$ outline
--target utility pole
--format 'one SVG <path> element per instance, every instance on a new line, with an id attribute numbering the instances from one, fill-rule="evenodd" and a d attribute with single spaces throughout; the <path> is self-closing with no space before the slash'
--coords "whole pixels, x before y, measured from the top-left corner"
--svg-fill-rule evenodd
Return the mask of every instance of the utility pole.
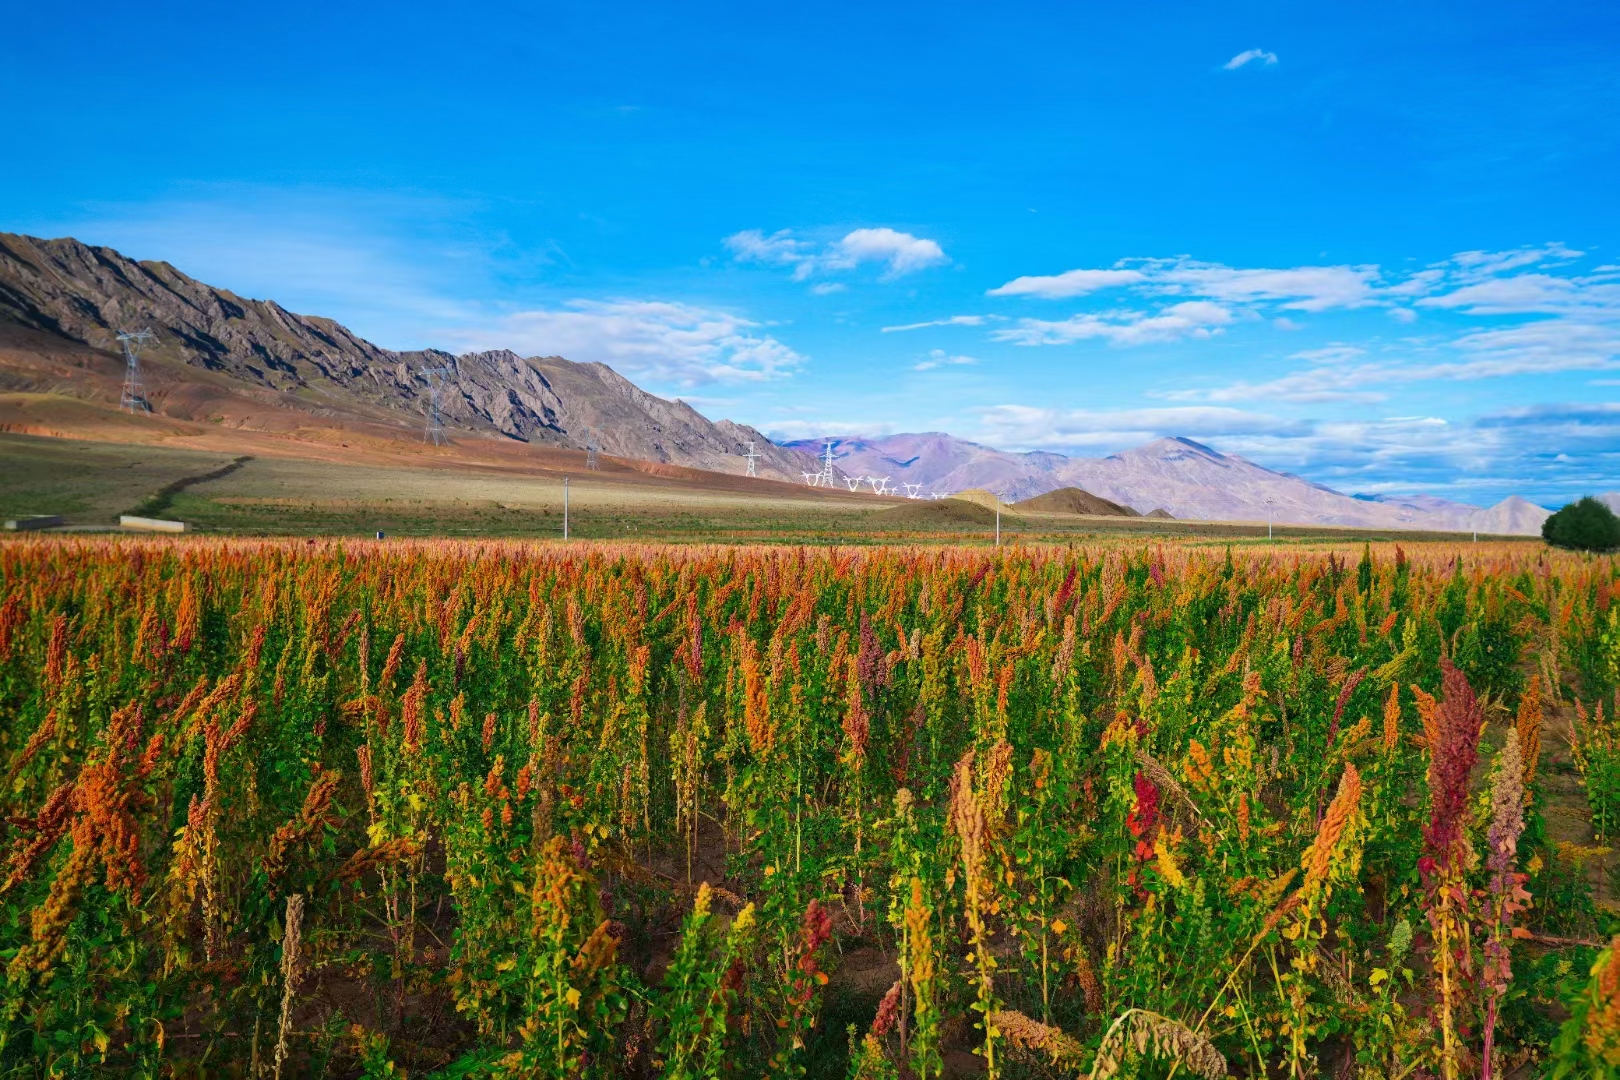
<path id="1" fill-rule="evenodd" d="M 563 538 L 565 541 L 569 539 L 569 478 L 565 476 L 563 480 L 564 496 L 563 533 Z"/>
<path id="2" fill-rule="evenodd" d="M 1268 496 L 1265 500 L 1268 510 L 1268 543 L 1273 539 L 1273 519 L 1274 515 L 1273 511 L 1274 499 Z"/>
<path id="3" fill-rule="evenodd" d="M 995 514 L 995 546 L 999 548 L 1001 541 L 1001 497 L 998 492 L 995 496 L 996 501 Z"/>

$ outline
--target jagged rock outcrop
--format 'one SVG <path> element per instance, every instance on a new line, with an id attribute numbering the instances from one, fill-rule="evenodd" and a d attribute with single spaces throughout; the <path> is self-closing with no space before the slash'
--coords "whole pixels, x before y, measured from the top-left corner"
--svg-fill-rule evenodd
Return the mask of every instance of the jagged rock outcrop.
<path id="1" fill-rule="evenodd" d="M 138 262 L 110 249 L 67 239 L 46 240 L 0 233 L 0 320 L 101 349 L 117 350 L 117 332 L 149 326 L 158 337 L 148 356 L 180 362 L 267 390 L 315 414 L 395 423 L 403 428 L 420 428 L 431 398 L 426 369 L 446 368 L 439 411 L 446 429 L 579 449 L 594 445 L 605 454 L 731 472 L 743 469 L 739 457 L 750 440 L 757 446 L 759 475 L 795 480 L 817 467 L 803 453 L 776 446 L 754 429 L 726 421 L 712 422 L 681 401 L 666 400 L 645 392 L 604 364 L 575 363 L 560 357 L 526 358 L 505 349 L 456 356 L 439 350 L 395 351 L 376 346 L 331 319 L 294 314 L 273 301 L 247 299 L 197 281 L 165 262 Z"/>

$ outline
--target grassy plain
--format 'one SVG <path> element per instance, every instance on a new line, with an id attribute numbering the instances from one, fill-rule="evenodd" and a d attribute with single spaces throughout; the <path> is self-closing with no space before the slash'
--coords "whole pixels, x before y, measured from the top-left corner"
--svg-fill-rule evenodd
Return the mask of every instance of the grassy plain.
<path id="1" fill-rule="evenodd" d="M 392 458 L 356 453 L 350 462 L 327 446 L 315 457 L 244 444 L 199 450 L 167 444 L 118 443 L 0 433 L 0 514 L 62 514 L 73 528 L 112 527 L 120 513 L 142 512 L 186 520 L 196 531 L 227 535 L 362 535 L 542 538 L 562 535 L 563 475 L 569 475 L 570 535 L 583 539 L 862 544 L 929 540 L 992 544 L 995 517 L 981 506 L 922 503 L 857 493 L 813 491 L 795 485 L 607 461 L 599 471 L 587 470 L 579 453 L 550 451 L 525 464 L 492 463 L 450 450 Z M 1126 519 L 1055 513 L 1005 513 L 1000 524 L 1004 540 L 1065 542 L 1108 536 L 1202 537 L 1226 541 L 1264 541 L 1265 525 Z M 1278 526 L 1278 540 L 1456 539 L 1445 534 L 1389 533 L 1328 527 Z"/>

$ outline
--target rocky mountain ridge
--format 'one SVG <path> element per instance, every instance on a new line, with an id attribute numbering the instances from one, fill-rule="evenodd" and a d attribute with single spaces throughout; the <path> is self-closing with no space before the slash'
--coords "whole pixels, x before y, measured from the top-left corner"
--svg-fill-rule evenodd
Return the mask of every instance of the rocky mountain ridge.
<path id="1" fill-rule="evenodd" d="M 833 440 L 836 465 L 852 475 L 890 476 L 892 482 L 922 483 L 925 491 L 947 493 L 976 488 L 993 490 L 1012 503 L 1070 485 L 1143 514 L 1160 507 L 1178 519 L 1258 521 L 1396 529 L 1477 530 L 1493 534 L 1535 534 L 1548 512 L 1515 496 L 1487 510 L 1428 496 L 1357 498 L 1183 438 L 1166 438 L 1101 458 L 1070 457 L 1048 452 L 1015 453 L 996 450 L 936 432 Z M 818 450 L 825 440 L 809 439 L 786 444 L 807 452 Z"/>
<path id="2" fill-rule="evenodd" d="M 394 424 L 404 432 L 421 431 L 431 402 L 427 369 L 446 369 L 439 412 L 448 433 L 513 439 L 545 446 L 598 449 L 610 455 L 730 472 L 742 471 L 745 444 L 755 443 L 759 475 L 797 481 L 815 465 L 793 450 L 782 448 L 751 428 L 728 421 L 711 422 L 682 401 L 665 400 L 640 389 L 606 365 L 577 363 L 558 357 L 522 357 L 506 349 L 457 355 L 437 350 L 396 351 L 376 346 L 331 319 L 294 314 L 273 301 L 247 299 L 195 280 L 167 263 L 135 261 L 112 249 L 68 239 L 45 240 L 14 234 L 0 234 L 0 321 L 104 350 L 116 351 L 119 330 L 150 327 L 158 338 L 148 355 L 212 372 L 274 393 L 315 414 Z M 164 403 L 156 394 L 152 404 L 160 412 Z"/>

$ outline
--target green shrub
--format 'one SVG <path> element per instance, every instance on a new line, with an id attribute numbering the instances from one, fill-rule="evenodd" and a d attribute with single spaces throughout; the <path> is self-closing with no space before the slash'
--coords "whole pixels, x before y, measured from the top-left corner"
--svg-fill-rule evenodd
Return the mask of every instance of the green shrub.
<path id="1" fill-rule="evenodd" d="M 1605 504 L 1589 496 L 1563 507 L 1543 522 L 1542 537 L 1551 545 L 1568 549 L 1592 551 L 1610 551 L 1620 547 L 1620 520 Z"/>

